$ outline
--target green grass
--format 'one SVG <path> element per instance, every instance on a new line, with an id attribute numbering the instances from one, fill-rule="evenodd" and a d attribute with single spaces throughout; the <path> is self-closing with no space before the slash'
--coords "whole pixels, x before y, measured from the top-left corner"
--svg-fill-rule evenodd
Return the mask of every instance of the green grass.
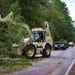
<path id="1" fill-rule="evenodd" d="M 19 55 L 21 56 L 17 55 L 14 55 L 14 54 L 9 57 L 13 57 L 11 58 L 3 59 L 1 60 L 0 58 L 0 75 L 9 74 L 11 74 L 15 72 L 15 71 L 19 71 L 24 70 L 28 67 L 33 65 L 33 61 L 35 63 L 42 60 L 47 59 L 48 58 L 38 57 L 37 57 L 33 59 L 28 59 L 24 56 Z M 14 57 L 16 58 L 13 58 Z"/>
<path id="2" fill-rule="evenodd" d="M 29 59 L 28 59 L 24 57 L 20 58 L 13 59 L 15 58 L 12 58 L 7 59 L 0 61 L 3 63 L 0 63 L 0 75 L 12 73 L 16 71 L 23 70 L 27 67 L 32 65 Z M 19 60 L 15 60 L 17 59 L 18 59 Z"/>

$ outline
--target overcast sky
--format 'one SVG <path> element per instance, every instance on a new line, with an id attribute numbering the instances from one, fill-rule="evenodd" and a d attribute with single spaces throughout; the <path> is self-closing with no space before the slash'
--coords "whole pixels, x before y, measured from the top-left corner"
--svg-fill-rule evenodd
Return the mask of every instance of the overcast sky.
<path id="1" fill-rule="evenodd" d="M 75 21 L 75 0 L 61 0 L 61 1 L 66 3 L 68 8 L 70 12 L 70 16 L 73 18 L 71 19 Z"/>

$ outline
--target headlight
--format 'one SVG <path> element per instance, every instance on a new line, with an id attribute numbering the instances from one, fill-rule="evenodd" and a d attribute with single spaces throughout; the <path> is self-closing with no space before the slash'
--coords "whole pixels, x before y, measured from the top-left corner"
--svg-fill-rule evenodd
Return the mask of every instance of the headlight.
<path id="1" fill-rule="evenodd" d="M 57 47 L 57 45 L 53 46 L 56 47 Z"/>

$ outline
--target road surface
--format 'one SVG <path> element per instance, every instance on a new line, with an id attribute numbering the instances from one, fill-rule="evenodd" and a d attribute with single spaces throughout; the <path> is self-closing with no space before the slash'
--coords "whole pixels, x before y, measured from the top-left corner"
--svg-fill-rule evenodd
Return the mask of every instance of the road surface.
<path id="1" fill-rule="evenodd" d="M 51 57 L 44 60 L 43 60 L 36 62 L 33 63 L 33 66 L 30 67 L 25 70 L 13 73 L 14 74 L 5 74 L 8 75 L 65 75 L 65 74 L 72 62 L 75 58 L 75 46 L 73 47 L 69 47 L 69 48 L 65 50 L 53 51 L 51 53 Z"/>

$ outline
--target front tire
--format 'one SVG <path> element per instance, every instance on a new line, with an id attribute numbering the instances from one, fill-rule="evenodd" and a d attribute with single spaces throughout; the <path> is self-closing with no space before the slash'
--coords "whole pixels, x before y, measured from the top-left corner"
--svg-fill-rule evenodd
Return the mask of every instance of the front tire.
<path id="1" fill-rule="evenodd" d="M 54 48 L 54 50 L 58 50 L 58 48 Z"/>
<path id="2" fill-rule="evenodd" d="M 25 50 L 25 54 L 28 59 L 33 59 L 35 56 L 36 51 L 34 46 L 30 45 L 26 47 Z"/>
<path id="3" fill-rule="evenodd" d="M 44 50 L 43 51 L 43 55 L 42 53 L 43 57 L 49 57 L 51 54 L 51 47 L 48 45 L 46 45 Z"/>

